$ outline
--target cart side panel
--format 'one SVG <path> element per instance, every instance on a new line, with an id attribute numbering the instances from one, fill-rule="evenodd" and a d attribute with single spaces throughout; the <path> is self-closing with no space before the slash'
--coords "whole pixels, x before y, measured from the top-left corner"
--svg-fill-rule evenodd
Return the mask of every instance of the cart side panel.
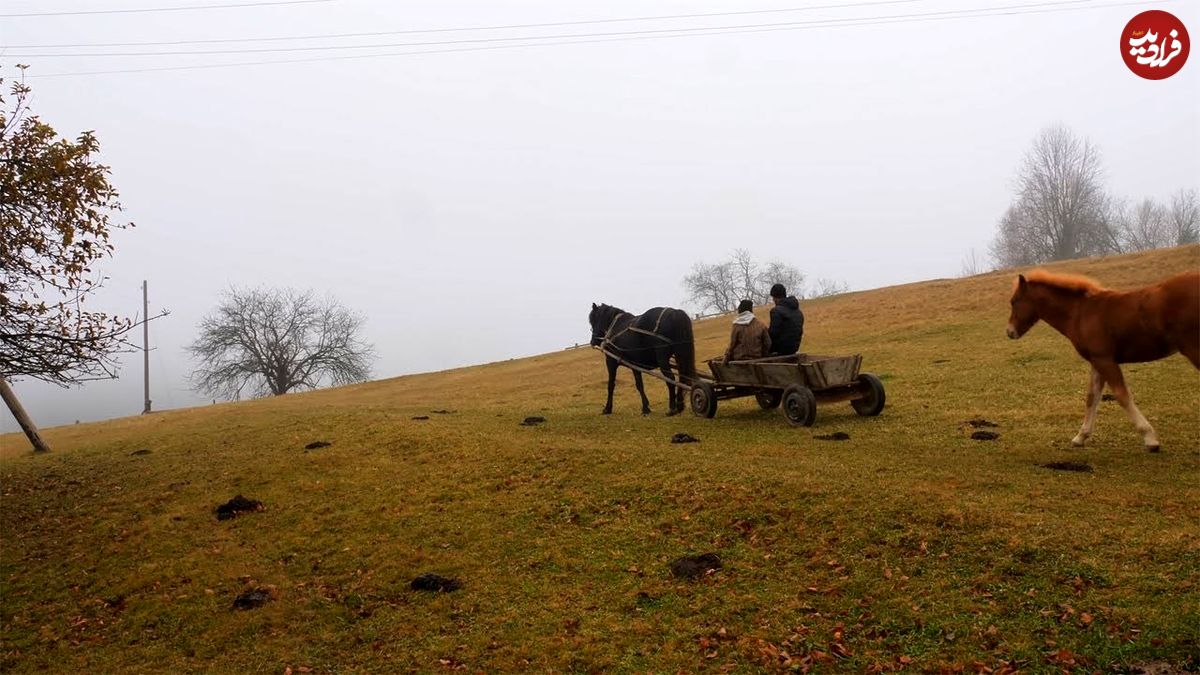
<path id="1" fill-rule="evenodd" d="M 828 389 L 852 383 L 858 375 L 861 364 L 861 355 L 856 354 L 851 356 L 839 357 L 831 357 L 812 355 L 802 361 L 800 367 L 803 374 L 806 386 L 814 390 Z"/>
<path id="2" fill-rule="evenodd" d="M 862 355 L 834 356 L 799 354 L 790 356 L 724 363 L 720 360 L 710 360 L 708 364 L 716 382 L 723 384 L 767 388 L 782 389 L 794 383 L 800 383 L 814 390 L 828 389 L 853 383 L 858 374 Z"/>
<path id="3" fill-rule="evenodd" d="M 724 384 L 754 386 L 758 384 L 753 363 L 747 361 L 724 364 L 719 360 L 711 360 L 709 366 L 717 383 Z"/>
<path id="4" fill-rule="evenodd" d="M 801 375 L 799 367 L 794 363 L 756 363 L 755 367 L 758 384 L 765 387 L 781 389 L 800 381 Z"/>
<path id="5" fill-rule="evenodd" d="M 781 389 L 801 380 L 801 373 L 793 357 L 792 362 L 781 360 L 769 360 L 737 361 L 724 364 L 717 360 L 710 361 L 709 365 L 716 381 L 722 384 Z"/>

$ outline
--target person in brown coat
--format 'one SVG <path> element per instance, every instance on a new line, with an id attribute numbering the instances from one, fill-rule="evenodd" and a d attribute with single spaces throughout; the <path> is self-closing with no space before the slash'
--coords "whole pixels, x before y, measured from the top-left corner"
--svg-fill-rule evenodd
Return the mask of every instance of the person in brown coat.
<path id="1" fill-rule="evenodd" d="M 749 300 L 742 300 L 738 307 L 738 316 L 734 319 L 729 347 L 726 352 L 724 358 L 724 362 L 762 358 L 770 354 L 771 342 L 768 328 L 765 323 L 755 317 L 753 313 L 753 303 Z"/>

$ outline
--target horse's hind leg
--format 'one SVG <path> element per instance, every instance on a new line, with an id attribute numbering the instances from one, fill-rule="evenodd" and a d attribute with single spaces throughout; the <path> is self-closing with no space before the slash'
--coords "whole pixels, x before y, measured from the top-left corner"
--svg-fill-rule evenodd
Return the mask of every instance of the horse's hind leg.
<path id="1" fill-rule="evenodd" d="M 686 410 L 688 389 L 681 385 L 675 388 L 676 397 L 675 398 L 677 412 L 682 413 Z M 684 371 L 678 362 L 678 358 L 676 355 L 675 366 L 679 382 L 685 382 Z"/>
<path id="2" fill-rule="evenodd" d="M 660 349 L 657 354 L 657 359 L 662 373 L 667 379 L 669 406 L 668 416 L 672 416 L 683 411 L 683 402 L 682 389 L 678 388 L 670 381 L 675 380 L 675 376 L 671 368 L 670 355 L 666 350 Z M 680 393 L 677 394 L 677 388 Z"/>
<path id="3" fill-rule="evenodd" d="M 1086 410 L 1084 422 L 1079 432 L 1071 441 L 1072 445 L 1079 447 L 1084 446 L 1092 432 L 1099 404 L 1104 383 L 1104 379 L 1096 368 L 1092 366 L 1089 386 L 1086 398 Z"/>
<path id="4" fill-rule="evenodd" d="M 1105 361 L 1092 364 L 1112 390 L 1118 402 L 1126 411 L 1134 425 L 1142 435 L 1145 448 L 1151 452 L 1158 452 L 1160 448 L 1159 440 L 1154 430 L 1135 404 L 1131 393 L 1125 384 L 1122 373 L 1118 365 L 1113 361 Z"/>
<path id="5" fill-rule="evenodd" d="M 644 390 L 642 372 L 635 370 L 633 370 L 636 388 L 641 398 L 642 404 L 642 414 L 647 415 L 651 413 L 649 402 Z"/>
<path id="6" fill-rule="evenodd" d="M 673 416 L 673 414 L 677 414 L 682 406 L 679 406 L 676 401 L 676 386 L 670 382 L 667 382 L 667 417 Z M 662 374 L 669 380 L 674 380 L 674 375 L 669 365 L 662 369 Z"/>

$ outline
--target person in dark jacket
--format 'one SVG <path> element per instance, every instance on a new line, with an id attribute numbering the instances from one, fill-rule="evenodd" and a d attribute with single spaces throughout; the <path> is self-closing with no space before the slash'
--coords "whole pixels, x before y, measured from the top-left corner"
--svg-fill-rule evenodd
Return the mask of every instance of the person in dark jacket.
<path id="1" fill-rule="evenodd" d="M 734 319 L 729 346 L 724 355 L 724 362 L 756 359 L 764 357 L 770 354 L 771 341 L 766 324 L 756 318 L 753 312 L 753 303 L 749 300 L 742 300 L 738 307 L 738 316 Z"/>
<path id="2" fill-rule="evenodd" d="M 795 297 L 787 295 L 785 287 L 777 282 L 769 291 L 774 304 L 770 312 L 770 323 L 769 334 L 772 346 L 771 354 L 788 355 L 798 353 L 803 333 L 804 316 Z"/>

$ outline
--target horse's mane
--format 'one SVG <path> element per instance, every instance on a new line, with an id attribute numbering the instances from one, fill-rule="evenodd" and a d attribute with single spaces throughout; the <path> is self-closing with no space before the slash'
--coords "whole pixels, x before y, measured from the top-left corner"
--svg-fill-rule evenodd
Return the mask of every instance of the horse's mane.
<path id="1" fill-rule="evenodd" d="M 1024 275 L 1027 282 L 1051 286 L 1068 292 L 1087 295 L 1100 291 L 1102 287 L 1093 279 L 1080 275 L 1050 272 L 1042 269 L 1036 269 Z"/>

